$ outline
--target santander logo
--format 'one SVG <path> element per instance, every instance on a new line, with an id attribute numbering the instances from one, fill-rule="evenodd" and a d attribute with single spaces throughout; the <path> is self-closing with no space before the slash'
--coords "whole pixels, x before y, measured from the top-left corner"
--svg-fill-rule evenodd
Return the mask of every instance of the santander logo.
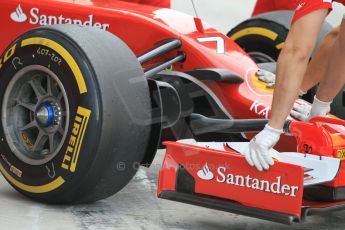
<path id="1" fill-rule="evenodd" d="M 11 15 L 10 16 L 13 21 L 18 22 L 25 22 L 27 20 L 27 16 L 23 11 L 20 4 L 19 4 L 15 11 L 11 13 Z"/>
<path id="2" fill-rule="evenodd" d="M 217 168 L 216 173 L 212 172 L 211 171 L 208 163 L 206 163 L 201 170 L 197 171 L 197 176 L 201 179 L 205 181 L 212 181 L 230 186 L 241 187 L 254 190 L 258 190 L 266 192 L 271 193 L 277 194 L 285 196 L 296 197 L 299 186 L 290 185 L 288 184 L 284 184 L 281 176 L 278 176 L 269 180 L 265 179 L 259 179 L 254 177 L 250 175 L 239 175 L 232 172 L 228 168 L 221 166 Z"/>
<path id="3" fill-rule="evenodd" d="M 23 10 L 21 5 L 19 4 L 15 10 L 15 11 L 10 14 L 10 18 L 15 22 L 22 23 L 26 22 L 32 25 L 37 25 L 41 26 L 59 24 L 71 24 L 88 26 L 105 30 L 109 30 L 110 24 L 98 22 L 93 14 L 88 15 L 83 17 L 75 18 L 67 17 L 63 14 L 57 15 L 53 15 L 45 14 L 38 8 L 32 8 L 25 14 Z"/>
<path id="4" fill-rule="evenodd" d="M 208 164 L 206 163 L 202 169 L 197 172 L 198 177 L 204 180 L 209 181 L 207 180 L 212 180 L 214 178 L 214 174 L 210 171 Z"/>

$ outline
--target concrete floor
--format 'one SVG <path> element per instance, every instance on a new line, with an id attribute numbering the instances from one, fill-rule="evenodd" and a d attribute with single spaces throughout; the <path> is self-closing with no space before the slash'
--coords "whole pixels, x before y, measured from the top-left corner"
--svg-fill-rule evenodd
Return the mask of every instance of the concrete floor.
<path id="1" fill-rule="evenodd" d="M 158 199 L 156 197 L 156 190 L 157 176 L 164 153 L 160 151 L 151 169 L 141 169 L 131 183 L 117 195 L 91 205 L 65 206 L 51 206 L 32 202 L 14 191 L 1 176 L 0 181 L 0 201 L 1 205 L 0 212 L 0 229 L 22 229 L 29 230 L 50 229 L 54 230 L 83 229 L 97 230 L 106 229 L 131 229 L 150 230 L 171 229 L 176 230 L 181 229 L 210 230 L 233 229 L 282 229 L 344 229 L 345 223 L 345 211 L 329 214 L 325 216 L 317 216 L 309 218 L 307 222 L 299 225 L 287 226 L 231 214 Z M 227 0 L 196 0 L 199 16 L 225 33 L 232 27 L 249 16 L 253 6 L 254 0 L 231 1 Z M 185 0 L 173 0 L 173 7 L 188 13 L 193 13 L 190 2 Z M 331 16 L 331 21 L 335 23 L 340 20 L 343 9 L 337 8 Z"/>

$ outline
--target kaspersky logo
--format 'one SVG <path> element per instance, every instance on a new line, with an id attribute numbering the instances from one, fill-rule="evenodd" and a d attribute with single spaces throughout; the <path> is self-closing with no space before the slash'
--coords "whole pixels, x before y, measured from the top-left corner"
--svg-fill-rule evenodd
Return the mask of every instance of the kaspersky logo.
<path id="1" fill-rule="evenodd" d="M 27 20 L 27 16 L 23 11 L 20 4 L 19 4 L 15 11 L 11 13 L 11 15 L 10 16 L 13 21 L 18 22 L 25 22 Z"/>
<path id="2" fill-rule="evenodd" d="M 221 166 L 216 169 L 216 173 L 211 171 L 208 163 L 204 163 L 206 164 L 197 172 L 197 176 L 201 179 L 205 181 L 212 181 L 230 186 L 242 187 L 250 189 L 257 190 L 281 195 L 285 196 L 296 197 L 296 194 L 300 187 L 287 184 L 283 184 L 281 176 L 276 177 L 274 181 L 265 180 L 256 178 L 249 175 L 239 175 L 230 172 L 229 167 L 228 168 Z"/>
<path id="3" fill-rule="evenodd" d="M 83 18 L 84 19 L 66 17 L 63 15 L 49 15 L 41 13 L 40 8 L 31 8 L 28 15 L 24 12 L 22 6 L 19 4 L 15 10 L 15 11 L 10 14 L 10 18 L 15 22 L 19 23 L 23 23 L 27 22 L 33 25 L 46 26 L 44 25 L 67 24 L 71 24 L 88 26 L 97 28 L 105 30 L 109 30 L 110 24 L 103 23 L 95 21 L 95 16 L 91 14 Z"/>

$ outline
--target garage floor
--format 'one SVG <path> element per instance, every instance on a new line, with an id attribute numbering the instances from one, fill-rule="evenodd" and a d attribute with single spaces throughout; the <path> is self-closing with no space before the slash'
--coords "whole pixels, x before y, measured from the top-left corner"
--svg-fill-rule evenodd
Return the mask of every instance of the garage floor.
<path id="1" fill-rule="evenodd" d="M 317 216 L 309 218 L 307 222 L 299 225 L 287 226 L 231 214 L 158 199 L 156 197 L 157 174 L 165 152 L 160 151 L 151 169 L 141 169 L 130 184 L 118 194 L 106 200 L 90 205 L 68 206 L 51 206 L 32 202 L 14 191 L 2 177 L 0 177 L 0 223 L 0 229 L 23 229 L 27 230 L 50 229 L 56 230 L 81 229 L 99 230 L 104 229 L 128 229 L 132 230 L 139 229 L 143 230 L 180 229 L 210 230 L 233 229 L 242 229 L 246 230 L 255 229 L 310 229 L 314 228 L 321 229 L 344 229 L 345 223 L 345 211 L 329 214 L 325 216 Z M 225 0 L 195 0 L 200 16 L 220 30 L 225 32 L 242 20 L 248 17 L 252 8 L 254 0 L 231 1 Z M 183 0 L 173 0 L 173 7 L 180 10 L 191 13 L 193 12 L 189 1 Z M 341 17 L 341 13 L 343 9 L 337 8 L 332 16 L 332 22 L 338 21 Z"/>

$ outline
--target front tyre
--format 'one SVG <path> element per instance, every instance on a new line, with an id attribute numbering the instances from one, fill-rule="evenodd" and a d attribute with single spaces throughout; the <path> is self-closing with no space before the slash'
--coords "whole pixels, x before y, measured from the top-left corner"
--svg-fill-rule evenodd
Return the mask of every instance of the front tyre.
<path id="1" fill-rule="evenodd" d="M 17 190 L 23 194 L 38 201 L 50 203 L 71 203 L 92 202 L 112 195 L 124 187 L 134 175 L 144 156 L 150 132 L 150 100 L 148 86 L 141 67 L 133 53 L 120 39 L 107 32 L 91 28 L 69 25 L 56 26 L 39 28 L 26 33 L 13 42 L 1 57 L 0 74 L 0 101 L 2 101 L 0 131 L 0 170 L 8 182 Z"/>
<path id="2" fill-rule="evenodd" d="M 248 53 L 256 63 L 276 62 L 286 39 L 289 30 L 282 25 L 276 22 L 265 19 L 257 18 L 254 18 L 246 20 L 237 26 L 227 34 L 231 39 L 235 41 L 238 45 Z"/>

